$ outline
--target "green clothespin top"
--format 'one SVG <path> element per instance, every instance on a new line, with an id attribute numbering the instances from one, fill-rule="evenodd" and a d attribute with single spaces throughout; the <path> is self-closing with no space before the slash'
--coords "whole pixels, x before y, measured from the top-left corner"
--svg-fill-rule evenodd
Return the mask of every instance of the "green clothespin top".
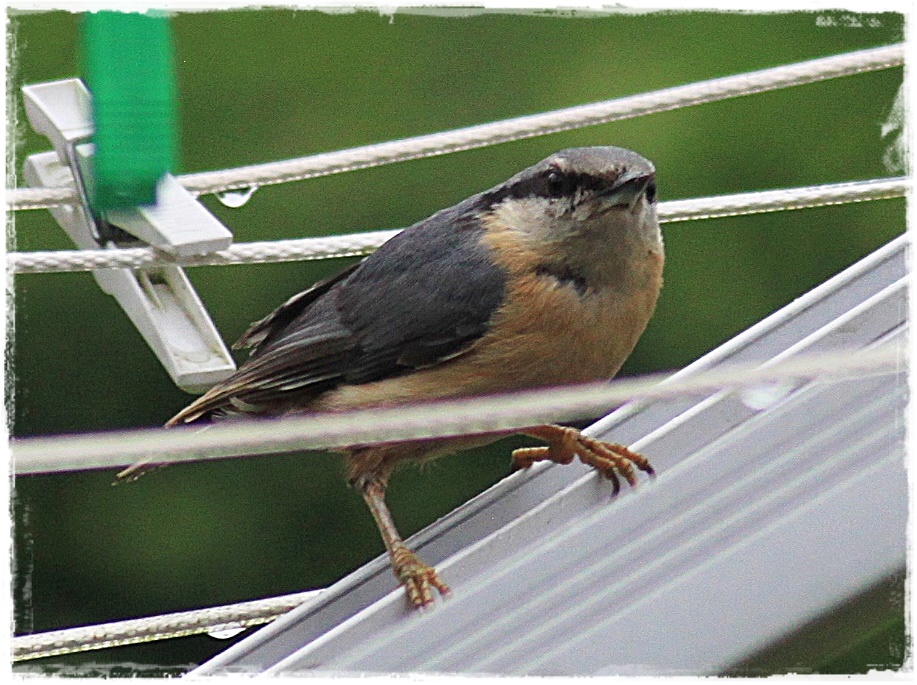
<path id="1" fill-rule="evenodd" d="M 92 206 L 102 211 L 155 204 L 158 181 L 175 167 L 177 123 L 172 43 L 168 16 L 160 12 L 137 13 L 100 11 L 87 14 L 83 26 L 83 54 L 85 79 L 92 96 L 95 147 L 92 180 L 88 183 Z"/>

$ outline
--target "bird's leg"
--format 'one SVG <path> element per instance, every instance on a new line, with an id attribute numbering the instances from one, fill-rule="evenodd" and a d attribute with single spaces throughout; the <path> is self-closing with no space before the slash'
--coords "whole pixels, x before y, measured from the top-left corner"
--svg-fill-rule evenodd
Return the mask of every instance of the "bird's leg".
<path id="1" fill-rule="evenodd" d="M 389 554 L 393 571 L 400 584 L 405 587 L 410 601 L 415 608 L 423 608 L 433 603 L 434 599 L 432 588 L 444 596 L 450 593 L 449 587 L 440 580 L 434 568 L 426 565 L 405 545 L 395 526 L 393 519 L 385 501 L 386 484 L 384 479 L 374 476 L 367 476 L 358 479 L 356 484 L 360 489 L 367 505 L 375 520 Z"/>
<path id="2" fill-rule="evenodd" d="M 649 474 L 654 474 L 654 470 L 645 457 L 621 445 L 600 441 L 584 435 L 577 429 L 555 425 L 545 425 L 523 429 L 521 433 L 544 440 L 550 444 L 545 447 L 523 448 L 515 450 L 512 455 L 513 465 L 517 468 L 527 468 L 537 461 L 549 460 L 561 464 L 569 464 L 577 456 L 584 463 L 596 469 L 606 478 L 612 481 L 614 495 L 620 490 L 619 476 L 623 477 L 631 486 L 636 486 L 637 480 L 634 467 Z"/>

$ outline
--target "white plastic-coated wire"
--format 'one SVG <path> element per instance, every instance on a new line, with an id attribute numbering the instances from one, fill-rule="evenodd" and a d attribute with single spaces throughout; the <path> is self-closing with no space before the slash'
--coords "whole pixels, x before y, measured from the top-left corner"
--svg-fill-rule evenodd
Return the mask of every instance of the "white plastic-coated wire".
<path id="1" fill-rule="evenodd" d="M 604 415 L 609 408 L 630 400 L 656 400 L 718 391 L 722 389 L 804 381 L 804 380 L 895 373 L 901 370 L 903 352 L 891 344 L 878 349 L 860 352 L 846 351 L 796 357 L 771 365 L 724 365 L 691 376 L 660 383 L 665 377 L 659 375 L 514 393 L 328 414 L 316 414 L 267 420 L 242 419 L 208 425 L 203 429 L 141 429 L 98 433 L 19 438 L 11 442 L 14 472 L 20 475 L 118 467 L 137 462 L 178 462 L 412 440 L 470 434 L 507 434 L 526 426 L 573 421 Z"/>
<path id="2" fill-rule="evenodd" d="M 210 634 L 234 631 L 269 622 L 318 595 L 322 590 L 315 590 L 228 605 L 120 621 L 104 624 L 51 631 L 12 638 L 13 661 L 22 661 L 91 650 L 108 648 L 205 633 Z"/>
<path id="3" fill-rule="evenodd" d="M 400 231 L 386 230 L 323 237 L 235 244 L 224 250 L 202 255 L 175 257 L 150 247 L 98 250 L 74 250 L 14 252 L 7 255 L 7 269 L 16 274 L 84 271 L 105 268 L 148 268 L 165 265 L 193 266 L 243 264 L 309 260 L 367 255 Z M 903 197 L 911 186 L 908 178 L 893 178 L 822 185 L 663 202 L 658 207 L 660 222 L 667 223 L 744 215 L 792 209 L 812 208 L 836 204 Z"/>
<path id="4" fill-rule="evenodd" d="M 704 103 L 871 71 L 900 66 L 904 63 L 904 44 L 895 44 L 698 82 L 656 91 L 442 132 L 287 160 L 222 170 L 181 175 L 178 180 L 189 190 L 198 194 L 214 193 L 299 180 L 476 148 L 671 110 Z M 7 206 L 12 209 L 33 209 L 78 201 L 74 188 L 7 190 Z M 47 190 L 47 197 L 42 197 L 39 190 Z"/>

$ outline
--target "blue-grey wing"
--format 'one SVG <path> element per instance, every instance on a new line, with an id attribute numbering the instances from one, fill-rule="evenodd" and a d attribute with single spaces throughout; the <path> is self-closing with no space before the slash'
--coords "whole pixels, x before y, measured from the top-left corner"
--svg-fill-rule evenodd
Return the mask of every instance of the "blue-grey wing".
<path id="1" fill-rule="evenodd" d="M 222 409 L 269 413 L 301 403 L 337 385 L 365 383 L 407 373 L 415 369 L 431 366 L 460 355 L 488 330 L 490 319 L 504 300 L 506 274 L 492 261 L 490 249 L 481 243 L 483 228 L 463 204 L 436 214 L 395 236 L 362 262 L 296 296 L 256 324 L 239 341 L 254 348 L 249 360 L 228 380 L 215 387 L 170 422 L 192 421 Z"/>

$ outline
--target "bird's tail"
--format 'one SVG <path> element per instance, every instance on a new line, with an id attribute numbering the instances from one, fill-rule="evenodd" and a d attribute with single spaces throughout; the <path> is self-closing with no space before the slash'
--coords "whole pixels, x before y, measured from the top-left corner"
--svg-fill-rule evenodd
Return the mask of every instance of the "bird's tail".
<path id="1" fill-rule="evenodd" d="M 117 485 L 122 483 L 133 482 L 149 472 L 168 466 L 172 462 L 160 461 L 156 457 L 151 455 L 129 466 L 116 474 L 113 485 Z M 207 430 L 211 424 L 202 422 L 199 431 Z M 172 427 L 178 423 L 174 418 L 166 424 L 166 427 Z"/>
<path id="2" fill-rule="evenodd" d="M 154 470 L 168 466 L 170 462 L 156 462 L 154 457 L 149 457 L 133 464 L 126 468 L 116 474 L 113 484 L 114 485 L 135 481 L 142 476 Z"/>

